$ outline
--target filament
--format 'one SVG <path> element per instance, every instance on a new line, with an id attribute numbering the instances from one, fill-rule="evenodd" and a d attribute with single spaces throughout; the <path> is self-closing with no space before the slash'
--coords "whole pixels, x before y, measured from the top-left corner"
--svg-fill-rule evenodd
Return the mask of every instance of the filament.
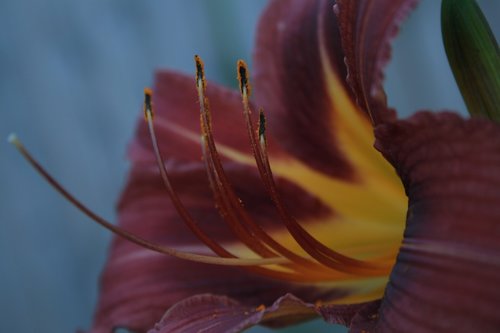
<path id="1" fill-rule="evenodd" d="M 10 134 L 8 140 L 36 170 L 39 174 L 63 196 L 82 212 L 94 221 L 112 232 L 136 244 L 159 253 L 170 255 L 182 259 L 203 263 L 220 265 L 239 266 L 272 265 L 283 263 L 287 261 L 285 258 L 244 258 L 223 258 L 203 255 L 180 251 L 174 249 L 169 247 L 159 245 L 148 241 L 140 237 L 134 235 L 119 227 L 114 225 L 95 213 L 78 200 L 70 193 L 36 161 L 15 134 Z"/>
<path id="2" fill-rule="evenodd" d="M 379 267 L 372 263 L 362 261 L 345 256 L 332 250 L 318 241 L 305 230 L 288 212 L 282 202 L 277 190 L 268 158 L 265 135 L 265 117 L 262 110 L 259 113 L 259 122 L 258 131 L 255 131 L 251 116 L 251 112 L 249 104 L 249 99 L 250 91 L 246 65 L 241 59 L 237 64 L 238 76 L 243 105 L 243 111 L 245 119 L 247 125 L 248 135 L 260 175 L 282 220 L 292 236 L 305 251 L 314 258 L 323 264 L 336 270 L 355 273 L 377 274 L 388 271 L 386 267 Z"/>
<path id="3" fill-rule="evenodd" d="M 207 82 L 205 76 L 203 62 L 199 56 L 195 56 L 196 73 L 195 78 L 200 110 L 201 146 L 202 154 L 209 183 L 219 215 L 237 239 L 260 258 L 244 258 L 238 257 L 212 238 L 200 227 L 181 200 L 173 187 L 161 153 L 154 125 L 153 91 L 149 88 L 144 89 L 144 102 L 143 109 L 160 175 L 173 205 L 182 220 L 195 236 L 209 249 L 214 252 L 215 256 L 205 255 L 181 251 L 151 242 L 135 235 L 109 222 L 88 208 L 65 189 L 38 163 L 15 135 L 10 135 L 9 140 L 32 166 L 63 196 L 92 220 L 114 233 L 136 244 L 148 249 L 182 259 L 203 263 L 219 265 L 240 266 L 250 272 L 276 279 L 298 282 L 312 282 L 332 280 L 343 280 L 387 275 L 392 263 L 386 258 L 363 261 L 342 254 L 333 250 L 319 241 L 306 230 L 290 213 L 283 202 L 278 191 L 268 157 L 266 134 L 266 119 L 263 111 L 259 109 L 257 128 L 253 123 L 250 102 L 251 88 L 246 64 L 240 59 L 237 64 L 238 81 L 242 100 L 244 118 L 250 143 L 259 175 L 278 214 L 280 222 L 285 226 L 295 241 L 307 254 L 300 255 L 279 243 L 252 218 L 237 195 L 222 164 L 213 135 L 210 106 L 206 93 Z"/>

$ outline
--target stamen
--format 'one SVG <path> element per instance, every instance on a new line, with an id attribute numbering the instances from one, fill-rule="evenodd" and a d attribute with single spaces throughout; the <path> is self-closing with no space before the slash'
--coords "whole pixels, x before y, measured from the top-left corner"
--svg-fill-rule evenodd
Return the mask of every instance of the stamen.
<path id="1" fill-rule="evenodd" d="M 202 132 L 202 146 L 204 159 L 206 163 L 208 177 L 222 218 L 226 221 L 237 237 L 247 245 L 252 250 L 262 256 L 275 255 L 275 252 L 270 252 L 267 248 L 263 247 L 263 243 L 287 258 L 291 260 L 297 265 L 293 269 L 297 271 L 310 274 L 311 270 L 315 271 L 317 277 L 322 276 L 324 280 L 326 277 L 322 266 L 298 255 L 287 249 L 269 236 L 248 214 L 245 210 L 241 202 L 237 197 L 225 173 L 219 158 L 212 133 L 210 121 L 211 117 L 208 101 L 205 96 L 204 85 L 198 84 L 198 90 L 201 114 L 200 117 Z M 241 89 L 248 92 L 248 82 L 244 71 L 240 71 L 240 76 L 246 84 L 241 84 Z M 205 77 L 203 72 L 197 74 L 198 83 L 205 82 Z M 199 62 L 199 56 L 194 59 Z M 204 67 L 197 65 L 197 69 Z"/>
<path id="2" fill-rule="evenodd" d="M 171 185 L 169 177 L 162 158 L 154 128 L 153 113 L 153 109 L 151 108 L 145 107 L 146 113 L 146 118 L 148 125 L 153 147 L 163 182 L 176 209 L 180 216 L 190 229 L 204 243 L 217 254 L 222 257 L 236 257 L 210 238 L 202 231 L 184 206 Z M 262 267 L 245 267 L 249 270 L 261 275 L 276 279 L 292 281 L 303 281 L 302 276 L 297 274 L 292 271 L 288 272 L 276 271 Z M 325 280 L 325 277 L 319 277 L 318 274 L 312 274 L 309 278 L 316 279 Z M 145 90 L 151 95 L 153 93 L 149 90 Z M 201 147 L 205 150 L 205 144 Z M 290 266 L 286 263 L 286 267 Z"/>
<path id="3" fill-rule="evenodd" d="M 218 244 L 205 235 L 187 211 L 173 189 L 162 157 L 160 151 L 154 128 L 153 113 L 153 108 L 145 106 L 146 113 L 146 117 L 153 146 L 162 178 L 166 188 L 179 214 L 187 225 L 198 237 L 202 241 L 217 254 L 223 257 L 227 257 L 229 255 L 233 256 Z M 293 272 L 274 271 L 263 267 L 247 267 L 250 271 L 273 278 L 292 281 L 304 281 L 304 274 L 299 275 Z M 319 274 L 308 275 L 308 279 L 317 280 L 325 280 L 329 277 Z M 150 96 L 153 94 L 149 88 L 144 91 Z M 203 82 L 204 76 L 200 74 L 198 82 Z M 201 147 L 206 151 L 206 143 Z M 204 155 L 210 158 L 210 154 L 204 153 Z M 209 177 L 212 183 L 214 182 L 213 177 Z M 292 252 L 284 248 L 284 252 Z M 219 196 L 219 190 L 214 195 Z M 213 166 L 208 170 L 214 170 Z M 286 267 L 291 267 L 288 263 Z M 200 65 L 196 68 L 202 68 Z M 149 100 L 145 97 L 145 101 Z"/>
<path id="4" fill-rule="evenodd" d="M 155 132 L 153 118 L 154 114 L 151 102 L 152 96 L 152 90 L 146 87 L 145 92 L 145 104 L 144 106 L 146 122 L 147 122 L 150 136 L 154 152 L 162 179 L 166 189 L 175 208 L 182 219 L 189 228 L 198 238 L 201 241 L 208 247 L 218 255 L 222 257 L 236 257 L 225 249 L 203 232 L 187 210 L 173 188 L 161 155 Z"/>
<path id="5" fill-rule="evenodd" d="M 7 139 L 37 171 L 50 184 L 62 195 L 82 212 L 94 221 L 112 232 L 136 244 L 159 253 L 170 255 L 182 259 L 203 263 L 220 265 L 239 266 L 252 266 L 281 264 L 288 261 L 284 258 L 259 258 L 255 259 L 251 258 L 223 258 L 203 255 L 180 251 L 174 249 L 169 247 L 159 245 L 148 241 L 140 237 L 134 235 L 119 227 L 114 225 L 92 211 L 88 208 L 71 194 L 34 159 L 15 134 L 11 134 Z"/>
<path id="6" fill-rule="evenodd" d="M 221 217 L 226 221 L 233 232 L 244 244 L 258 254 L 264 257 L 275 256 L 275 252 L 266 247 L 258 236 L 261 234 L 256 229 L 251 222 L 251 218 L 248 217 L 240 201 L 237 197 L 232 188 L 223 169 L 215 144 L 212 133 L 211 124 L 211 116 L 207 98 L 205 96 L 205 77 L 202 62 L 199 56 L 195 56 L 196 67 L 197 71 L 197 84 L 200 107 L 200 122 L 202 134 L 202 148 L 208 176 Z"/>
<path id="7" fill-rule="evenodd" d="M 325 276 L 324 267 L 297 255 L 284 247 L 275 241 L 257 224 L 253 220 L 246 212 L 241 202 L 237 197 L 225 173 L 219 158 L 212 133 L 211 122 L 211 116 L 207 98 L 205 96 L 205 90 L 206 86 L 202 84 L 205 80 L 202 63 L 199 57 L 195 57 L 196 67 L 199 71 L 196 76 L 200 107 L 200 118 L 202 133 L 202 148 L 208 176 L 220 214 L 240 240 L 251 249 L 258 254 L 264 257 L 275 254 L 262 245 L 265 244 L 274 250 L 291 260 L 299 266 L 295 266 L 293 270 L 304 271 L 305 266 L 308 272 L 314 269 L 317 276 L 321 275 Z M 246 70 L 241 70 L 242 66 L 240 66 L 239 74 L 241 90 L 246 94 L 249 86 L 246 74 Z M 242 61 L 238 64 L 244 64 Z"/>
<path id="8" fill-rule="evenodd" d="M 293 269 L 304 272 L 303 268 L 307 267 L 309 272 L 313 269 L 317 276 L 321 276 L 325 277 L 324 267 L 305 258 L 299 256 L 284 247 L 275 241 L 257 224 L 249 217 L 241 203 L 235 194 L 226 176 L 218 155 L 214 140 L 213 139 L 210 120 L 211 116 L 207 100 L 205 96 L 205 77 L 203 71 L 203 66 L 200 58 L 195 56 L 196 66 L 198 72 L 196 76 L 200 107 L 200 119 L 202 131 L 202 144 L 203 154 L 206 165 L 208 177 L 222 218 L 226 221 L 237 237 L 245 243 L 252 250 L 262 256 L 270 255 L 268 249 L 262 246 L 262 241 L 271 248 L 283 255 L 302 267 L 296 267 Z M 239 62 L 240 71 L 239 69 L 240 87 L 246 96 L 249 86 L 245 68 L 242 66 L 243 62 Z M 243 227 L 239 222 L 243 222 Z"/>
<path id="9" fill-rule="evenodd" d="M 152 100 L 152 90 L 147 87 L 144 91 L 144 115 L 148 125 L 154 152 L 163 182 L 179 215 L 194 234 L 219 257 L 203 255 L 180 251 L 153 243 L 132 234 L 112 224 L 90 210 L 67 191 L 31 156 L 15 135 L 9 136 L 9 140 L 38 172 L 59 192 L 75 206 L 97 223 L 118 235 L 134 243 L 157 252 L 188 260 L 217 265 L 244 266 L 249 271 L 272 278 L 291 281 L 324 281 L 330 279 L 344 279 L 354 273 L 359 277 L 380 275 L 387 273 L 387 267 L 376 266 L 371 262 L 360 261 L 340 254 L 323 245 L 307 232 L 287 211 L 278 194 L 268 159 L 265 133 L 266 127 L 266 119 L 261 109 L 259 113 L 258 131 L 254 130 L 249 103 L 249 98 L 251 90 L 246 65 L 242 60 L 238 61 L 238 77 L 243 102 L 245 118 L 252 148 L 259 173 L 283 222 L 295 240 L 312 258 L 304 258 L 278 243 L 252 219 L 237 196 L 225 172 L 216 147 L 212 132 L 211 116 L 208 100 L 205 96 L 206 84 L 203 62 L 199 56 L 195 56 L 196 70 L 196 85 L 199 96 L 202 149 L 209 182 L 220 214 L 237 238 L 262 258 L 238 258 L 208 236 L 192 217 L 172 187 L 158 144 L 154 128 L 154 108 Z M 270 268 L 261 265 L 278 265 Z"/>
<path id="10" fill-rule="evenodd" d="M 277 190 L 268 158 L 266 145 L 265 132 L 265 117 L 261 109 L 259 116 L 259 122 L 258 133 L 254 130 L 249 103 L 249 99 L 247 67 L 241 59 L 238 63 L 238 75 L 242 97 L 245 120 L 247 124 L 248 134 L 258 169 L 262 179 L 275 205 L 282 220 L 292 236 L 305 251 L 314 258 L 323 264 L 333 269 L 350 273 L 376 275 L 387 271 L 387 267 L 382 267 L 370 262 L 366 262 L 348 257 L 332 250 L 317 240 L 312 236 L 290 215 L 282 202 Z M 255 135 L 258 135 L 259 141 L 258 145 Z"/>
<path id="11" fill-rule="evenodd" d="M 282 202 L 277 190 L 268 158 L 265 137 L 262 135 L 259 140 L 259 152 L 260 158 L 263 162 L 265 168 L 263 174 L 267 178 L 268 187 L 270 195 L 280 215 L 291 234 L 307 253 L 325 265 L 339 271 L 367 275 L 377 275 L 387 271 L 388 267 L 383 267 L 375 263 L 358 260 L 341 254 L 329 248 L 320 242 L 310 234 L 290 215 Z"/>
<path id="12" fill-rule="evenodd" d="M 221 180 L 221 176 L 214 171 L 216 168 L 215 163 L 210 153 L 207 153 L 208 145 L 204 136 L 202 138 L 202 150 L 206 165 L 208 179 L 213 193 L 217 208 L 221 217 L 228 225 L 237 238 L 253 251 L 261 256 L 266 257 L 276 256 L 276 254 L 263 245 L 253 231 L 249 229 L 247 225 L 240 223 L 241 216 L 241 212 L 228 195 L 228 189 L 224 186 L 225 181 Z"/>

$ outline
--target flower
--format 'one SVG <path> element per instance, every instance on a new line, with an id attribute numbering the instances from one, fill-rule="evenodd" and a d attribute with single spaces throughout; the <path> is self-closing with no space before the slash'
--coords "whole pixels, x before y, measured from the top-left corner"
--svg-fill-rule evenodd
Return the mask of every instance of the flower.
<path id="1" fill-rule="evenodd" d="M 401 21 L 416 4 L 417 0 L 337 1 L 334 13 L 328 0 L 271 1 L 260 22 L 255 57 L 255 99 L 251 102 L 246 64 L 238 62 L 240 92 L 234 92 L 205 81 L 203 63 L 197 58 L 196 88 L 191 77 L 169 71 L 158 72 L 152 101 L 152 91 L 146 90 L 145 113 L 148 123 L 141 122 L 128 152 L 133 164 L 119 207 L 119 229 L 87 211 L 98 222 L 129 239 L 115 238 L 101 281 L 101 293 L 92 332 L 108 332 L 117 326 L 143 332 L 236 332 L 259 323 L 278 327 L 321 316 L 328 322 L 344 324 L 354 332 L 494 332 L 500 325 L 498 313 L 500 270 L 500 126 L 484 119 L 464 119 L 450 112 L 434 113 L 422 111 L 403 121 L 387 106 L 382 85 L 382 69 L 389 58 L 389 40 L 394 37 Z M 268 121 L 260 112 L 257 132 L 253 127 L 255 106 L 264 108 Z M 201 120 L 202 153 L 199 148 L 199 116 Z M 180 252 L 158 247 L 157 243 L 175 247 Z M 164 170 L 159 151 L 166 157 Z M 206 259 L 215 253 L 220 258 Z M 161 255 L 162 250 L 175 256 Z"/>

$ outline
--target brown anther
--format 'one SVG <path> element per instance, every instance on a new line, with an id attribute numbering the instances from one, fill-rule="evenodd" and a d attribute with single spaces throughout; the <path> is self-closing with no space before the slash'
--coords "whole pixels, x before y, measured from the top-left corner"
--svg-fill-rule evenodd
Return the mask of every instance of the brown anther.
<path id="1" fill-rule="evenodd" d="M 258 312 L 264 311 L 266 308 L 267 307 L 263 304 L 262 304 L 258 306 L 255 310 Z"/>
<path id="2" fill-rule="evenodd" d="M 147 122 L 149 116 L 150 117 L 153 118 L 154 114 L 152 99 L 153 92 L 151 88 L 146 87 L 144 90 L 144 103 L 143 108 L 144 116 Z"/>
<path id="3" fill-rule="evenodd" d="M 242 60 L 238 60 L 237 65 L 237 76 L 239 84 L 240 90 L 244 98 L 249 98 L 251 94 L 251 87 L 248 78 L 248 67 L 246 63 Z"/>
<path id="4" fill-rule="evenodd" d="M 200 83 L 202 88 L 204 91 L 206 87 L 206 83 L 204 71 L 204 64 L 201 58 L 197 55 L 194 56 L 196 67 L 196 85 L 199 89 L 200 88 Z"/>

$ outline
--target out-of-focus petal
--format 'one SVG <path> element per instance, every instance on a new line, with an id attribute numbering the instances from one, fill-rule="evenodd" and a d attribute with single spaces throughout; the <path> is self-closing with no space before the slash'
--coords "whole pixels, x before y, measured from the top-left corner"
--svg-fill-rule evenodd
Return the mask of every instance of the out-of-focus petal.
<path id="1" fill-rule="evenodd" d="M 401 23 L 408 14 L 417 4 L 419 0 L 362 0 L 358 1 L 344 0 L 337 0 L 335 8 L 338 17 L 341 34 L 342 43 L 348 71 L 348 80 L 354 92 L 359 106 L 369 113 L 374 124 L 395 119 L 395 111 L 387 108 L 385 93 L 382 86 L 383 76 L 382 70 L 389 60 L 391 51 L 390 46 L 391 39 L 395 37 Z"/>
<path id="2" fill-rule="evenodd" d="M 326 322 L 333 324 L 343 325 L 349 327 L 355 320 L 365 309 L 373 306 L 379 304 L 379 300 L 368 302 L 363 303 L 349 304 L 344 304 L 322 305 L 316 307 L 317 312 L 321 315 Z"/>
<path id="3" fill-rule="evenodd" d="M 400 241 L 406 209 L 406 199 L 400 182 L 393 169 L 373 147 L 374 140 L 372 127 L 367 114 L 359 110 L 355 104 L 345 81 L 346 74 L 336 17 L 329 1 L 295 1 L 272 1 L 260 20 L 254 62 L 255 104 L 264 107 L 269 119 L 267 132 L 276 138 L 275 144 L 283 145 L 290 156 L 275 158 L 271 154 L 271 161 L 274 173 L 299 185 L 331 207 L 336 216 L 322 223 L 325 229 L 313 231 L 313 235 L 343 253 L 357 256 L 355 248 L 364 243 L 381 244 L 397 247 Z M 368 252 L 388 255 L 389 251 L 373 248 Z M 359 209 L 361 202 L 364 209 Z"/>
<path id="4" fill-rule="evenodd" d="M 420 113 L 407 120 L 380 126 L 376 131 L 378 148 L 396 168 L 403 181 L 410 200 L 404 240 L 378 313 L 375 308 L 366 310 L 365 323 L 356 323 L 355 327 L 369 331 L 370 326 L 381 332 L 497 332 L 500 325 L 500 318 L 498 314 L 500 269 L 500 126 L 484 120 L 465 120 L 451 113 L 434 114 Z"/>
<path id="5" fill-rule="evenodd" d="M 207 294 L 203 295 L 197 295 L 180 302 L 167 311 L 160 321 L 149 333 L 186 333 L 193 332 L 220 333 L 235 333 L 258 324 L 275 327 L 279 327 L 310 319 L 320 314 L 330 323 L 348 324 L 359 309 L 365 306 L 364 304 L 345 306 L 326 306 L 307 303 L 289 293 L 281 297 L 268 307 L 263 306 L 255 307 L 245 306 L 228 297 Z"/>
<path id="6" fill-rule="evenodd" d="M 354 156 L 363 157 L 372 165 L 383 164 L 372 148 L 374 141 L 370 123 L 366 115 L 358 110 L 351 97 L 349 88 L 345 83 L 346 73 L 336 18 L 332 10 L 331 1 L 317 0 L 308 1 L 295 0 L 291 1 L 272 1 L 262 17 L 259 25 L 254 60 L 254 71 L 256 104 L 263 107 L 269 117 L 269 131 L 279 139 L 279 143 L 305 164 L 325 174 L 353 180 L 357 178 L 357 170 L 351 161 Z"/>
<path id="7" fill-rule="evenodd" d="M 177 304 L 167 311 L 159 323 L 148 333 L 183 333 L 203 331 L 209 333 L 235 333 L 260 323 L 274 323 L 278 326 L 282 326 L 313 318 L 317 315 L 312 304 L 307 304 L 292 295 L 288 294 L 280 298 L 269 307 L 253 307 L 245 306 L 229 298 L 223 296 L 205 295 L 198 295 L 187 299 Z"/>

